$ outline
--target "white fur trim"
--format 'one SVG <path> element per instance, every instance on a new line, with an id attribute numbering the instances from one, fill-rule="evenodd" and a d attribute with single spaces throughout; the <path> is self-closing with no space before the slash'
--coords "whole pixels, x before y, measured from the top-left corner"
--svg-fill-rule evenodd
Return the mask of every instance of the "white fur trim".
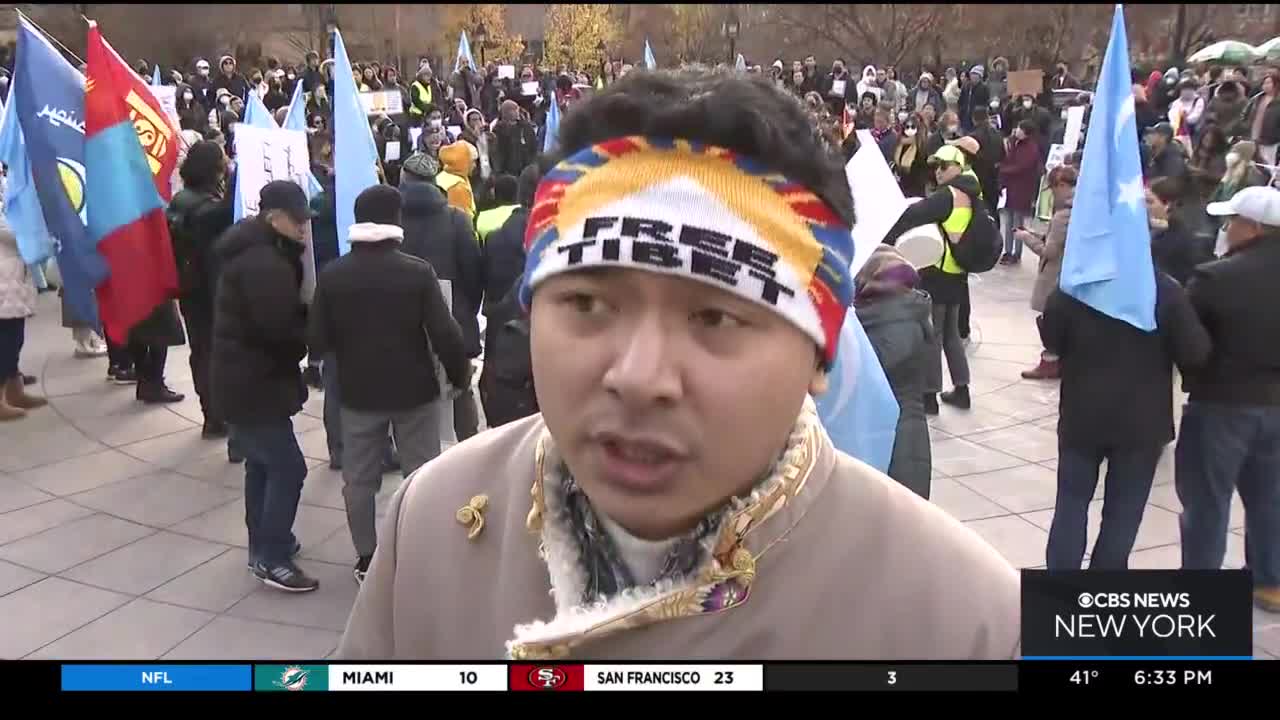
<path id="1" fill-rule="evenodd" d="M 399 226 L 374 223 L 356 223 L 351 226 L 349 232 L 349 242 L 353 243 L 362 242 L 372 243 L 393 239 L 401 243 L 404 238 L 404 230 Z"/>

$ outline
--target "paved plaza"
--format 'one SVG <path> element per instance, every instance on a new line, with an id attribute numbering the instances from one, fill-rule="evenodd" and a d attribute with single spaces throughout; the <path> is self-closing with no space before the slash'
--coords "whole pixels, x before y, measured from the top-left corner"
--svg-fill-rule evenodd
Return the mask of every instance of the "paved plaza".
<path id="1" fill-rule="evenodd" d="M 61 327 L 56 296 L 40 296 L 39 314 L 28 322 L 22 369 L 41 378 L 38 387 L 52 403 L 24 420 L 0 426 L 0 658 L 233 659 L 323 659 L 334 651 L 357 590 L 351 571 L 354 553 L 346 526 L 339 473 L 328 470 L 320 393 L 314 393 L 294 423 L 310 466 L 294 531 L 304 546 L 299 564 L 322 584 L 314 594 L 290 595 L 266 588 L 247 573 L 241 466 L 227 463 L 224 442 L 200 439 L 200 412 L 191 381 L 185 347 L 170 351 L 168 383 L 188 399 L 170 407 L 135 403 L 133 388 L 105 383 L 106 359 L 74 359 L 70 331 Z M 1042 566 L 1055 495 L 1057 383 L 1022 381 L 1018 373 L 1035 362 L 1040 346 L 1027 300 L 1034 276 L 1034 257 L 1019 268 L 998 268 L 975 281 L 971 361 L 975 409 L 964 413 L 945 406 L 932 422 L 934 502 L 970 526 L 1019 567 Z M 1161 462 L 1130 566 L 1136 568 L 1176 568 L 1180 562 L 1178 512 L 1171 445 Z M 1280 657 L 1280 616 L 1254 611 L 1255 655 L 1268 658 Z M 1243 565 L 1243 512 L 1237 498 L 1232 514 L 1226 566 Z M 388 474 L 378 503 L 382 509 L 402 480 Z M 1102 484 L 1090 513 L 1090 543 L 1097 535 Z"/>

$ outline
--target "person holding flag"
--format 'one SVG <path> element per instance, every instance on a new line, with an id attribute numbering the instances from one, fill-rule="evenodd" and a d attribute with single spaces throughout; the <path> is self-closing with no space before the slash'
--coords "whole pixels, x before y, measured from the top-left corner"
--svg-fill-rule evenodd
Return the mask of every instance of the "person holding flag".
<path id="1" fill-rule="evenodd" d="M 504 656 L 525 661 L 547 658 L 794 657 L 1008 659 L 1018 653 L 1018 573 L 974 532 L 875 469 L 834 448 L 809 395 L 824 392 L 854 289 L 851 267 L 854 206 L 844 170 L 809 132 L 809 121 L 794 99 L 772 86 L 737 73 L 641 74 L 592 96 L 565 116 L 526 229 L 527 262 L 518 297 L 529 313 L 532 367 L 541 412 L 464 441 L 414 473 L 389 505 L 372 562 L 335 655 L 343 660 Z"/>
<path id="2" fill-rule="evenodd" d="M 166 388 L 163 376 L 168 347 L 186 343 L 175 301 L 180 289 L 165 213 L 178 146 L 177 132 L 140 76 L 134 74 L 103 38 L 96 22 L 89 22 L 87 51 L 89 78 L 86 87 L 86 202 L 92 209 L 88 214 L 88 233 L 111 272 L 97 292 L 103 323 L 112 342 L 128 345 L 138 377 L 136 399 L 151 403 L 181 402 L 183 395 Z"/>
<path id="3" fill-rule="evenodd" d="M 1056 503 L 1046 550 L 1048 570 L 1079 570 L 1086 549 L 1089 506 L 1094 497 L 1101 462 L 1108 462 L 1100 532 L 1091 552 L 1090 569 L 1126 570 L 1163 449 L 1173 438 L 1173 365 L 1186 374 L 1205 364 L 1211 351 L 1210 339 L 1178 282 L 1154 269 L 1142 179 L 1123 10 L 1117 5 L 1103 63 L 1068 228 L 1059 289 L 1049 296 L 1039 326 L 1044 349 L 1060 359 L 1061 385 Z"/>

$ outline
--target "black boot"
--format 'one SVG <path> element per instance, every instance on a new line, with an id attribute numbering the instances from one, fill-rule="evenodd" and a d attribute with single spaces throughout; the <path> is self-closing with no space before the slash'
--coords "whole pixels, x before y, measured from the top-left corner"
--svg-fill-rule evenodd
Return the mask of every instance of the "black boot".
<path id="1" fill-rule="evenodd" d="M 166 387 L 162 381 L 139 381 L 136 387 L 136 399 L 147 404 L 164 404 L 180 402 L 184 399 L 185 395 L 173 391 Z"/>
<path id="2" fill-rule="evenodd" d="M 927 415 L 938 415 L 940 411 L 936 394 L 934 393 L 927 393 L 923 396 L 924 410 Z"/>
<path id="3" fill-rule="evenodd" d="M 202 430 L 202 438 L 207 439 L 214 439 L 227 437 L 228 432 L 225 423 L 219 420 L 211 420 L 206 417 Z"/>
<path id="4" fill-rule="evenodd" d="M 968 385 L 961 385 L 956 387 L 952 391 L 941 393 L 940 398 L 942 402 L 954 407 L 967 410 L 971 408 L 971 401 Z"/>

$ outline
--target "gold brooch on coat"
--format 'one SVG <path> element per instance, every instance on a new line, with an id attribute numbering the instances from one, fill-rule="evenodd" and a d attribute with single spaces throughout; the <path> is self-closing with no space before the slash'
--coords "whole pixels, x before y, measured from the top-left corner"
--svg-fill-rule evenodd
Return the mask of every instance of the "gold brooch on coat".
<path id="1" fill-rule="evenodd" d="M 480 494 L 471 498 L 468 504 L 459 509 L 455 514 L 456 520 L 468 529 L 467 538 L 472 541 L 480 534 L 484 526 L 483 512 L 487 507 L 489 499 L 487 495 Z"/>

